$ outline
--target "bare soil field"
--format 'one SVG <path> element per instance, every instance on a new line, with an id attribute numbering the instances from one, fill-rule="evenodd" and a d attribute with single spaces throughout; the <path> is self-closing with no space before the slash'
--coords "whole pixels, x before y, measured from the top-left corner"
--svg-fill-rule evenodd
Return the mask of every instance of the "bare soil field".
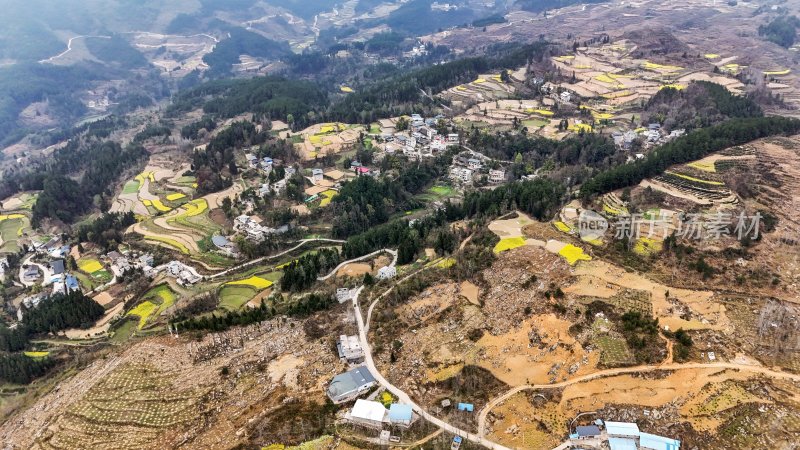
<path id="1" fill-rule="evenodd" d="M 156 447 L 224 449 L 235 443 L 265 446 L 273 443 L 298 444 L 305 440 L 301 434 L 284 427 L 286 416 L 333 420 L 323 412 L 324 397 L 322 384 L 344 368 L 325 342 L 307 339 L 302 326 L 292 326 L 276 321 L 208 336 L 200 341 L 172 338 L 168 336 L 148 338 L 111 357 L 98 359 L 40 399 L 15 420 L 6 422 L 0 429 L 1 440 L 15 449 L 150 448 Z"/>

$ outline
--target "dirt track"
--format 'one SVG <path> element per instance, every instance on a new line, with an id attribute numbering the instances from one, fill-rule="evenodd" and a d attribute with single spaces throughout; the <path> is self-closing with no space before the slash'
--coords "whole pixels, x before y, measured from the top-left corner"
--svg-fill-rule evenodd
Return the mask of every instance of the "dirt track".
<path id="1" fill-rule="evenodd" d="M 598 379 L 627 374 L 644 373 L 665 370 L 708 369 L 727 369 L 750 372 L 755 375 L 763 375 L 769 378 L 796 381 L 800 381 L 800 374 L 794 374 L 770 369 L 765 367 L 745 364 L 729 363 L 719 362 L 721 363 L 688 363 L 682 364 L 672 363 L 657 365 L 647 365 L 604 370 L 574 378 L 566 381 L 550 384 L 524 385 L 515 387 L 498 397 L 492 400 L 481 410 L 479 418 L 478 434 L 484 437 L 486 430 L 486 420 L 490 411 L 514 395 L 523 391 L 561 388 Z"/>

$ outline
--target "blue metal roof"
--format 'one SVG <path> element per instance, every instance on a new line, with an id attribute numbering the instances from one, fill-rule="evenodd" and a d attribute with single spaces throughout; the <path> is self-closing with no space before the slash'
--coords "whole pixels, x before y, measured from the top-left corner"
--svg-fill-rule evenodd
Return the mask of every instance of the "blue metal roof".
<path id="1" fill-rule="evenodd" d="M 592 425 L 586 426 L 578 426 L 576 429 L 576 434 L 583 437 L 590 436 L 599 436 L 601 433 L 599 427 Z"/>
<path id="2" fill-rule="evenodd" d="M 212 236 L 212 241 L 215 246 L 219 247 L 223 247 L 229 244 L 229 243 L 228 239 L 223 236 L 219 235 L 214 235 L 216 236 Z"/>
<path id="3" fill-rule="evenodd" d="M 680 450 L 680 441 L 678 440 L 643 432 L 640 435 L 640 447 L 644 449 L 655 450 Z"/>
<path id="4" fill-rule="evenodd" d="M 71 275 L 67 275 L 65 279 L 65 284 L 69 291 L 80 289 L 79 288 L 79 283 L 76 277 Z"/>
<path id="5" fill-rule="evenodd" d="M 618 422 L 606 421 L 605 424 L 606 430 L 609 436 L 639 436 L 640 432 L 637 423 L 622 422 Z"/>
<path id="6" fill-rule="evenodd" d="M 637 450 L 637 446 L 634 439 L 620 438 L 608 438 L 609 444 L 611 450 Z"/>
<path id="7" fill-rule="evenodd" d="M 409 405 L 394 403 L 390 405 L 389 412 L 389 417 L 390 421 L 410 421 L 412 418 L 412 407 Z"/>

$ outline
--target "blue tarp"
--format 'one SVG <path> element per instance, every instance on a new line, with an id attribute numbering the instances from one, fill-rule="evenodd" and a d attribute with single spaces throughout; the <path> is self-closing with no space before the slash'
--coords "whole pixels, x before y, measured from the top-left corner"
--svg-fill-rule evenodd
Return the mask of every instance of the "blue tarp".
<path id="1" fill-rule="evenodd" d="M 474 406 L 473 404 L 465 403 L 458 403 L 457 408 L 460 411 L 474 412 Z"/>

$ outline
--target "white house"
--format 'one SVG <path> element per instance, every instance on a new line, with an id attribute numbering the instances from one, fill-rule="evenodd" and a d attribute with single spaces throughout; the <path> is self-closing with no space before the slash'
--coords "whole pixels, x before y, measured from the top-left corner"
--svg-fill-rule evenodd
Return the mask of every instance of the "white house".
<path id="1" fill-rule="evenodd" d="M 319 182 L 323 180 L 324 177 L 323 170 L 319 168 L 314 168 L 316 169 L 312 169 L 312 181 L 314 184 L 318 184 Z"/>
<path id="2" fill-rule="evenodd" d="M 396 268 L 392 266 L 386 266 L 379 269 L 376 277 L 380 280 L 385 280 L 394 278 L 397 274 Z"/>
<path id="3" fill-rule="evenodd" d="M 467 164 L 468 168 L 472 170 L 479 170 L 483 167 L 482 162 L 478 159 L 474 158 L 470 158 L 469 160 L 468 158 Z"/>
<path id="4" fill-rule="evenodd" d="M 568 91 L 562 91 L 560 95 L 560 100 L 565 103 L 569 103 L 571 99 L 571 95 L 573 95 Z"/>
<path id="5" fill-rule="evenodd" d="M 489 171 L 489 181 L 496 184 L 504 182 L 506 178 L 506 175 L 505 170 L 500 169 L 496 170 L 493 169 Z"/>
<path id="6" fill-rule="evenodd" d="M 358 336 L 352 335 L 354 336 L 341 335 L 337 343 L 337 349 L 340 360 L 347 363 L 356 363 L 363 362 L 364 358 L 364 351 L 360 343 Z"/>
<path id="7" fill-rule="evenodd" d="M 351 289 L 347 288 L 338 288 L 336 292 L 336 296 L 337 300 L 339 303 L 343 303 L 351 299 L 352 297 L 352 293 Z"/>
<path id="8" fill-rule="evenodd" d="M 352 423 L 378 429 L 382 428 L 383 424 L 388 421 L 387 412 L 386 408 L 379 402 L 358 399 L 350 412 L 346 415 L 346 419 Z"/>
<path id="9" fill-rule="evenodd" d="M 472 181 L 473 171 L 470 169 L 456 166 L 451 168 L 450 175 L 452 179 L 463 182 L 464 183 L 468 183 Z"/>
<path id="10" fill-rule="evenodd" d="M 456 133 L 451 133 L 447 135 L 447 143 L 450 144 L 458 144 L 459 140 L 459 135 Z"/>

